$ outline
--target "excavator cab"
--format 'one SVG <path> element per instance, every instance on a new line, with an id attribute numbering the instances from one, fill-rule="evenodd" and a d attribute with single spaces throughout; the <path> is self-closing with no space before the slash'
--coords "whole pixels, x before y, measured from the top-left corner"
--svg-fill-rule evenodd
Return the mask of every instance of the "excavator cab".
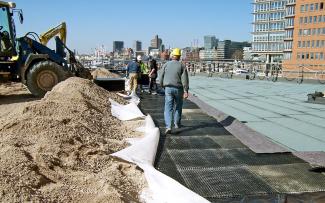
<path id="1" fill-rule="evenodd" d="M 11 57 L 16 55 L 15 44 L 15 36 L 13 22 L 11 9 L 15 7 L 15 4 L 11 3 L 1 2 L 0 0 L 0 57 L 5 58 L 11 58 Z"/>

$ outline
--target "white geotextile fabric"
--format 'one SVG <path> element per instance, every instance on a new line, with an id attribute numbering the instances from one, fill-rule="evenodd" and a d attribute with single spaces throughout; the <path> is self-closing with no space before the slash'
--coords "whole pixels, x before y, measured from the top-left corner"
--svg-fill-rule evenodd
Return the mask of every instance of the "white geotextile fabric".
<path id="1" fill-rule="evenodd" d="M 142 200 L 148 203 L 206 203 L 210 202 L 198 195 L 171 178 L 158 171 L 153 166 L 158 146 L 160 133 L 158 128 L 155 125 L 150 115 L 145 118 L 145 125 L 136 129 L 141 132 L 144 132 L 145 136 L 142 138 L 128 139 L 130 146 L 118 152 L 112 154 L 112 155 L 136 164 L 143 169 L 149 188 L 144 189 L 141 195 Z M 121 114 L 124 119 L 124 115 L 130 110 L 129 114 L 134 114 L 134 112 L 140 111 L 136 105 L 128 106 L 126 109 L 121 107 L 124 106 L 111 101 L 112 107 L 112 113 L 114 112 L 113 116 L 118 115 L 120 120 Z M 143 113 L 142 115 L 138 114 L 138 118 L 143 117 Z M 131 108 L 137 108 L 135 109 L 129 109 Z M 134 120 L 136 118 L 132 116 Z"/>
<path id="2" fill-rule="evenodd" d="M 132 102 L 126 105 L 122 105 L 118 103 L 111 99 L 109 99 L 109 100 L 111 104 L 111 111 L 112 115 L 120 120 L 124 121 L 131 120 L 138 118 L 144 117 L 144 115 L 140 110 L 135 103 Z"/>

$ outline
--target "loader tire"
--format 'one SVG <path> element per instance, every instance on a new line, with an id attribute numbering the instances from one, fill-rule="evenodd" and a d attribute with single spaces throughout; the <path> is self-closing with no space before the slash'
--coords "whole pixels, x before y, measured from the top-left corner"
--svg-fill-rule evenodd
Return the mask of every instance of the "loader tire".
<path id="1" fill-rule="evenodd" d="M 54 86 L 60 82 L 66 79 L 68 76 L 67 72 L 64 71 L 63 67 L 53 62 L 49 61 L 40 61 L 42 62 L 35 63 L 29 70 L 27 74 L 27 86 L 31 93 L 35 96 L 39 97 L 43 97 L 46 93 L 47 91 L 51 91 Z"/>

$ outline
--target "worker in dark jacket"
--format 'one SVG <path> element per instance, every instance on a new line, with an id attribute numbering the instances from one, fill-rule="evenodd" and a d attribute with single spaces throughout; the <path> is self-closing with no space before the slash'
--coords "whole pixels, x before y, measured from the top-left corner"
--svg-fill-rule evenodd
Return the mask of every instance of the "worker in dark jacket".
<path id="1" fill-rule="evenodd" d="M 129 77 L 130 91 L 133 91 L 133 93 L 137 93 L 136 92 L 138 85 L 138 76 L 140 72 L 140 66 L 138 62 L 137 64 L 135 57 L 127 66 L 127 77 Z"/>
<path id="2" fill-rule="evenodd" d="M 171 132 L 173 113 L 174 115 L 174 126 L 176 129 L 180 127 L 181 123 L 183 100 L 188 97 L 189 82 L 188 73 L 186 67 L 179 61 L 181 56 L 181 49 L 175 48 L 172 53 L 172 61 L 167 62 L 162 68 L 162 71 L 159 77 L 160 85 L 165 88 L 165 104 L 164 115 L 166 127 L 165 134 L 170 134 Z M 175 113 L 174 110 L 174 105 L 175 107 Z"/>

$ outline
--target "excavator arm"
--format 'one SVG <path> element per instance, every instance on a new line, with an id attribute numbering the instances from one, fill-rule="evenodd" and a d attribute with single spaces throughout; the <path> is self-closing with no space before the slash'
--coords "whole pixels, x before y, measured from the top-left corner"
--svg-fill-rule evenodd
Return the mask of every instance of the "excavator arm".
<path id="1" fill-rule="evenodd" d="M 59 35 L 59 37 L 64 44 L 66 44 L 66 38 L 67 32 L 66 24 L 67 23 L 63 22 L 57 26 L 53 28 L 52 28 L 46 32 L 41 34 L 40 36 L 40 40 L 41 44 L 45 45 L 46 46 L 50 39 L 51 39 L 57 35 Z"/>

